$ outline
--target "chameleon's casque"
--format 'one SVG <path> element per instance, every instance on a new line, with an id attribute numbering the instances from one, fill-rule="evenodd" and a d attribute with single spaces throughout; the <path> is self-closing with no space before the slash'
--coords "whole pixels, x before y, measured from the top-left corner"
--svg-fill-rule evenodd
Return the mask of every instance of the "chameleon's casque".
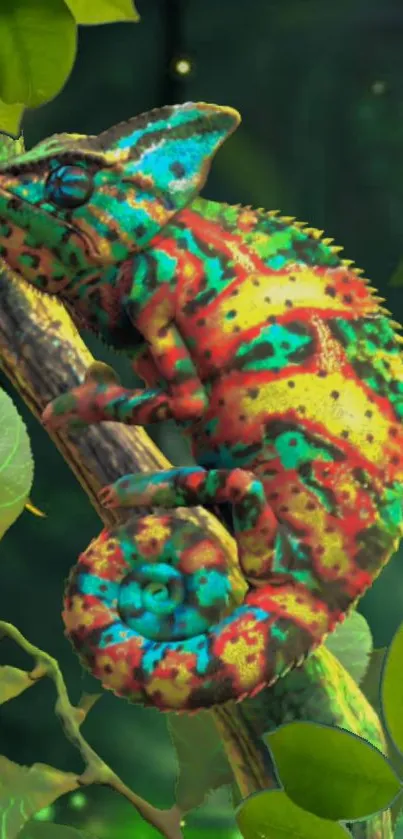
<path id="1" fill-rule="evenodd" d="M 110 420 L 139 425 L 174 418 L 190 436 L 197 467 L 139 476 L 126 476 L 100 494 L 106 506 L 149 504 L 157 508 L 231 502 L 240 566 L 250 586 L 243 605 L 221 620 L 229 592 L 222 550 L 182 512 L 178 520 L 168 513 L 132 518 L 128 524 L 102 533 L 80 557 L 67 585 L 63 617 L 67 633 L 85 666 L 119 695 L 167 710 L 197 709 L 250 695 L 285 674 L 324 639 L 373 581 L 397 547 L 402 534 L 403 464 L 403 371 L 400 336 L 370 286 L 321 232 L 273 212 L 212 202 L 198 197 L 215 151 L 239 123 L 239 115 L 230 108 L 190 103 L 145 113 L 96 137 L 58 134 L 0 168 L 0 254 L 9 267 L 38 288 L 60 296 L 77 322 L 94 330 L 112 346 L 129 354 L 147 389 L 131 391 L 90 371 L 84 383 L 47 407 L 43 420 L 55 429 L 72 420 L 88 423 Z"/>

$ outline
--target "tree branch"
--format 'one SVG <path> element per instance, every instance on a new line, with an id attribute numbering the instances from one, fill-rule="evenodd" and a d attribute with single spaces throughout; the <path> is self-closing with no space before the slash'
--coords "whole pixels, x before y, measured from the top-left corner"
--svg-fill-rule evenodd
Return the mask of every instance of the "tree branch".
<path id="1" fill-rule="evenodd" d="M 94 359 L 82 340 L 64 307 L 54 298 L 42 296 L 26 284 L 10 277 L 5 273 L 0 273 L 0 366 L 38 420 L 46 404 L 60 394 L 82 381 L 86 370 Z M 64 431 L 49 434 L 73 471 L 105 526 L 110 527 L 128 517 L 132 511 L 125 509 L 110 511 L 105 509 L 98 503 L 97 492 L 102 486 L 113 482 L 124 474 L 140 471 L 148 472 L 169 468 L 169 461 L 162 455 L 143 429 L 138 427 L 130 428 L 114 423 L 104 423 L 76 433 Z M 238 786 L 244 790 L 256 791 L 273 785 L 273 778 L 265 766 L 259 744 L 250 744 L 250 735 L 239 727 L 239 720 L 234 710 L 234 723 L 232 727 L 230 760 Z M 214 537 L 219 538 L 227 554 L 232 586 L 232 608 L 243 599 L 245 583 L 239 569 L 233 541 L 224 527 L 210 514 L 199 507 L 191 511 L 195 521 Z M 119 790 L 127 797 L 132 796 L 132 801 L 142 814 L 154 810 L 151 822 L 158 830 L 156 813 L 161 813 L 146 802 L 139 805 L 141 800 L 119 782 Z M 221 731 L 223 724 L 215 710 L 211 710 Z M 225 715 L 231 719 L 231 710 L 229 706 Z M 238 736 L 233 737 L 237 719 Z M 247 743 L 247 762 L 244 754 Z"/>

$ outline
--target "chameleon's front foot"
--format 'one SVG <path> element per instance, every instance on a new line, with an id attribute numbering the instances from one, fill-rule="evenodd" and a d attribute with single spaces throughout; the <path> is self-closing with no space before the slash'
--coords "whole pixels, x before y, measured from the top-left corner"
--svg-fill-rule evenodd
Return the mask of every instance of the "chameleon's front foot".
<path id="1" fill-rule="evenodd" d="M 77 428 L 102 421 L 105 417 L 105 405 L 114 404 L 124 388 L 120 386 L 118 376 L 112 368 L 101 362 L 96 362 L 88 368 L 83 383 L 58 397 L 48 404 L 42 414 L 42 421 L 45 427 L 50 430 L 58 430 L 64 427 Z"/>
<path id="2" fill-rule="evenodd" d="M 206 396 L 202 388 L 196 388 L 188 394 L 174 393 L 170 395 L 159 388 L 135 390 L 130 390 L 121 386 L 114 371 L 106 365 L 98 362 L 90 367 L 82 384 L 62 395 L 48 405 L 42 415 L 43 424 L 49 429 L 56 430 L 66 426 L 75 427 L 108 421 L 140 426 L 172 419 L 181 422 L 199 420 L 203 415 L 206 405 Z"/>

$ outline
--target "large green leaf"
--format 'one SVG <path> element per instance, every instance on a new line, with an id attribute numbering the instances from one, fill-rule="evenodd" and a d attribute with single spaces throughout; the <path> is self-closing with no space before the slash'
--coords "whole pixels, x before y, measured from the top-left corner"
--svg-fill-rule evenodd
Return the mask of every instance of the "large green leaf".
<path id="1" fill-rule="evenodd" d="M 23 421 L 9 396 L 5 392 L 0 390 L 0 539 L 18 517 L 24 508 L 27 499 L 32 486 L 34 466 L 29 438 Z"/>
<path id="2" fill-rule="evenodd" d="M 280 781 L 289 797 L 298 805 L 323 818 L 338 821 L 348 821 L 361 820 L 389 806 L 401 790 L 401 784 L 389 761 L 374 747 L 362 738 L 341 729 L 308 722 L 296 722 L 281 726 L 275 731 L 264 736 L 275 761 Z"/>
<path id="3" fill-rule="evenodd" d="M 381 704 L 382 712 L 389 736 L 400 753 L 403 754 L 403 681 L 402 677 L 403 661 L 403 624 L 401 624 L 394 637 L 387 652 L 381 682 Z"/>
<path id="4" fill-rule="evenodd" d="M 140 18 L 132 0 L 65 0 L 75 18 L 78 24 L 85 24 L 89 25 L 110 23 L 115 22 L 137 22 Z"/>
<path id="5" fill-rule="evenodd" d="M 15 763 L 0 755 L 0 811 L 1 839 L 15 839 L 27 821 L 37 812 L 47 807 L 62 795 L 78 788 L 77 776 L 71 773 L 65 773 L 44 764 L 35 764 L 28 768 Z"/>
<path id="6" fill-rule="evenodd" d="M 343 827 L 337 823 L 322 819 L 302 809 L 290 800 L 284 791 L 272 790 L 255 794 L 242 803 L 236 813 L 237 823 L 244 839 L 347 839 L 351 834 Z"/>
<path id="7" fill-rule="evenodd" d="M 337 657 L 343 666 L 350 674 L 358 684 L 363 679 L 368 668 L 370 657 L 373 647 L 373 641 L 370 628 L 365 618 L 358 612 L 353 610 L 345 619 L 328 637 L 325 642 L 326 647 Z"/>
<path id="8" fill-rule="evenodd" d="M 74 17 L 63 0 L 0 0 L 0 96 L 8 105 L 22 103 L 27 107 L 36 107 L 51 99 L 60 91 L 67 79 L 74 63 L 76 51 L 77 29 Z"/>

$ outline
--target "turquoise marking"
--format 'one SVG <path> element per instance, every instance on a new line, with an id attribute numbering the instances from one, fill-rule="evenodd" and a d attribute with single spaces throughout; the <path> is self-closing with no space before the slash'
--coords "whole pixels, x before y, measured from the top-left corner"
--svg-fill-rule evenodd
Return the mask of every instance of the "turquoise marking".
<path id="1" fill-rule="evenodd" d="M 195 591 L 197 601 L 201 608 L 208 608 L 218 603 L 224 606 L 229 602 L 229 598 L 231 591 L 229 580 L 224 574 L 214 569 L 201 568 L 189 578 L 189 591 Z"/>
<path id="2" fill-rule="evenodd" d="M 304 359 L 298 360 L 298 351 L 312 344 L 312 339 L 310 335 L 296 334 L 292 330 L 279 324 L 273 324 L 262 328 L 257 338 L 245 343 L 240 344 L 236 351 L 235 356 L 241 362 L 243 371 L 264 370 L 283 370 L 286 366 L 304 364 Z M 252 350 L 259 346 L 266 347 L 266 352 L 262 353 L 261 358 L 252 355 Z M 296 355 L 296 359 L 293 359 L 292 355 Z"/>
<path id="3" fill-rule="evenodd" d="M 99 638 L 99 648 L 106 651 L 108 648 L 132 639 L 137 636 L 137 633 L 132 631 L 129 627 L 125 626 L 122 621 L 116 620 L 113 624 L 103 629 Z"/>
<path id="4" fill-rule="evenodd" d="M 295 431 L 288 431 L 278 435 L 274 442 L 274 446 L 280 458 L 282 464 L 288 469 L 296 469 L 304 463 L 312 462 L 316 460 L 322 460 L 328 462 L 332 462 L 332 458 L 328 451 L 324 448 L 314 446 L 311 442 L 307 440 L 303 432 Z"/>
<path id="5" fill-rule="evenodd" d="M 80 573 L 77 578 L 77 584 L 82 594 L 93 596 L 102 601 L 107 606 L 111 608 L 116 608 L 118 600 L 120 588 L 120 584 L 91 574 Z"/>

